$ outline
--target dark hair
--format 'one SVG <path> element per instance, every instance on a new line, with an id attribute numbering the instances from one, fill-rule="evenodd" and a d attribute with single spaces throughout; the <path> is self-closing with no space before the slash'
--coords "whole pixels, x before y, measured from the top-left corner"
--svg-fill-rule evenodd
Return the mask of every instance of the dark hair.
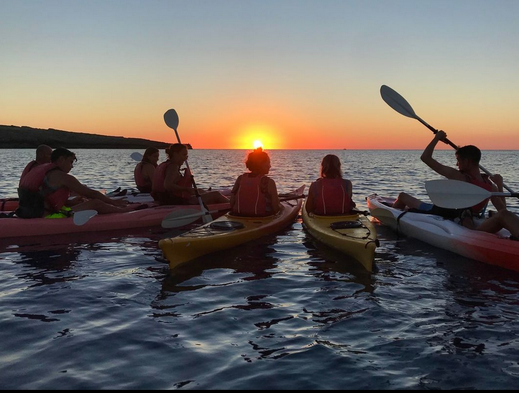
<path id="1" fill-rule="evenodd" d="M 481 153 L 480 149 L 475 146 L 471 145 L 470 145 L 459 148 L 456 153 L 456 154 L 459 158 L 463 159 L 467 159 L 475 163 L 475 164 L 479 164 L 479 163 L 481 159 Z"/>
<path id="2" fill-rule="evenodd" d="M 51 162 L 53 163 L 57 161 L 60 157 L 64 157 L 66 158 L 70 157 L 74 157 L 75 161 L 77 161 L 76 154 L 67 149 L 60 147 L 61 148 L 57 148 L 52 152 L 51 157 Z"/>
<path id="3" fill-rule="evenodd" d="M 150 159 L 148 158 L 152 155 L 160 151 L 156 148 L 154 147 L 150 147 L 146 149 L 142 159 L 141 161 L 144 162 L 151 163 Z"/>
<path id="4" fill-rule="evenodd" d="M 322 178 L 331 178 L 329 179 L 338 178 L 342 178 L 342 174 L 341 165 L 340 159 L 335 155 L 329 154 L 324 157 L 321 163 L 321 172 L 320 174 Z"/>
<path id="5" fill-rule="evenodd" d="M 258 172 L 261 170 L 261 166 L 270 159 L 269 155 L 260 147 L 259 147 L 248 154 L 247 158 L 245 162 L 246 167 L 252 172 Z"/>
<path id="6" fill-rule="evenodd" d="M 177 143 L 170 145 L 168 149 L 167 147 L 165 150 L 166 155 L 170 158 L 171 158 L 174 153 L 178 153 L 184 150 L 185 148 L 186 150 L 188 149 L 186 145 L 179 143 Z"/>

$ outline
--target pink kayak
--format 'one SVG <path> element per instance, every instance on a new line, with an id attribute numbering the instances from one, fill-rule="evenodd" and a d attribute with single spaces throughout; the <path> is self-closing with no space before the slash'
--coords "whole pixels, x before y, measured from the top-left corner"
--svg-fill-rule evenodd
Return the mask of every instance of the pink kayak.
<path id="1" fill-rule="evenodd" d="M 392 228 L 407 236 L 418 239 L 433 246 L 450 251 L 459 255 L 489 264 L 500 266 L 507 269 L 519 271 L 519 241 L 511 240 L 508 230 L 502 230 L 496 234 L 489 233 L 468 229 L 451 220 L 433 215 L 408 212 L 404 214 L 402 210 L 391 207 L 394 200 L 373 194 L 366 198 L 371 215 L 383 224 Z"/>
<path id="2" fill-rule="evenodd" d="M 153 205 L 144 209 L 121 213 L 98 215 L 91 218 L 83 225 L 78 225 L 74 224 L 73 218 L 50 219 L 44 218 L 25 219 L 19 218 L 0 218 L 0 239 L 32 237 L 65 234 L 110 231 L 125 229 L 160 226 L 165 216 L 175 211 L 186 209 L 200 209 L 200 205 L 173 205 L 157 206 Z M 211 215 L 214 219 L 226 213 L 230 208 L 229 203 L 207 205 L 209 211 L 216 211 Z"/>

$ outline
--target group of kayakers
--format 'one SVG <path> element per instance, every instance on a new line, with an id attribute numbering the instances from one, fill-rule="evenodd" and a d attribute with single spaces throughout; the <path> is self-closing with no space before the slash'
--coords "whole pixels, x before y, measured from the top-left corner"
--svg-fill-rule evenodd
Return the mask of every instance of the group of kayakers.
<path id="1" fill-rule="evenodd" d="M 231 214 L 246 216 L 267 216 L 277 213 L 281 207 L 275 181 L 268 176 L 271 166 L 269 155 L 261 147 L 248 154 L 245 164 L 248 171 L 237 178 L 232 190 L 230 199 L 219 192 L 195 188 L 192 174 L 188 167 L 182 171 L 182 167 L 188 158 L 188 147 L 177 142 L 166 149 L 167 160 L 158 165 L 160 153 L 158 149 L 151 147 L 146 150 L 141 161 L 136 166 L 134 172 L 135 183 L 140 192 L 149 192 L 157 203 L 164 205 L 197 205 L 200 197 L 205 205 L 230 202 Z M 80 183 L 70 172 L 76 159 L 75 154 L 64 148 L 58 148 L 53 151 L 49 146 L 43 145 L 37 148 L 35 160 L 29 163 L 22 173 L 19 188 L 19 207 L 16 213 L 21 218 L 44 217 L 65 217 L 76 211 L 92 209 L 101 214 L 128 211 L 146 206 L 133 204 L 129 205 L 124 200 L 111 198 Z M 477 226 L 472 218 L 483 214 L 489 199 L 469 209 L 447 209 L 426 203 L 406 193 L 400 193 L 392 207 L 415 212 L 438 215 L 450 219 L 460 219 L 460 224 L 468 228 L 493 233 L 505 228 L 509 230 L 514 238 L 519 238 L 519 217 L 507 209 L 505 197 L 492 196 L 491 200 L 497 212 Z M 306 211 L 319 215 L 337 215 L 350 213 L 355 207 L 353 200 L 353 189 L 351 181 L 343 178 L 340 159 L 335 155 L 329 154 L 322 159 L 319 179 L 311 184 L 305 205 Z M 439 174 L 449 179 L 469 182 L 492 192 L 503 192 L 503 178 L 499 175 L 488 176 L 480 173 L 479 166 L 481 152 L 476 146 L 466 146 L 456 150 L 457 169 L 442 164 L 433 158 L 433 152 L 440 141 L 447 141 L 447 134 L 440 130 L 422 153 L 421 160 Z M 72 193 L 77 198 L 70 198 Z"/>

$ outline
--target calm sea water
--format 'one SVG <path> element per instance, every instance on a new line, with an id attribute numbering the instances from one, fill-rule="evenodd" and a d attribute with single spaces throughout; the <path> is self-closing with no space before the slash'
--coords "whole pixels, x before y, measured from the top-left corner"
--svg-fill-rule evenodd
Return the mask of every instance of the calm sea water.
<path id="1" fill-rule="evenodd" d="M 314 242 L 303 230 L 300 219 L 283 232 L 219 254 L 208 256 L 173 272 L 161 260 L 158 239 L 176 234 L 157 228 L 121 233 L 98 234 L 73 238 L 65 236 L 24 246 L 10 245 L 0 248 L 0 385 L 2 389 L 459 389 L 515 389 L 519 382 L 519 274 L 466 259 L 409 238 L 401 238 L 385 227 L 377 226 L 381 245 L 376 254 L 377 273 L 368 274 L 357 263 Z M 345 176 L 353 181 L 356 204 L 366 209 L 365 197 L 373 192 L 394 197 L 401 189 L 426 199 L 423 181 L 438 178 L 419 161 L 420 151 L 340 151 L 332 151 L 341 157 Z M 133 165 L 129 150 L 76 150 L 79 159 L 72 173 L 92 188 L 110 190 L 119 187 L 133 187 Z M 190 150 L 190 164 L 201 187 L 230 187 L 243 169 L 244 151 L 220 150 Z M 317 178 L 321 158 L 330 151 L 271 151 L 272 175 L 283 193 Z M 3 166 L 0 176 L 0 197 L 15 196 L 19 174 L 33 155 L 33 150 L 0 150 Z M 519 189 L 519 152 L 484 152 L 483 167 L 502 174 L 510 188 Z M 437 152 L 442 163 L 454 165 L 453 151 Z M 509 200 L 512 210 L 519 212 L 517 200 Z"/>

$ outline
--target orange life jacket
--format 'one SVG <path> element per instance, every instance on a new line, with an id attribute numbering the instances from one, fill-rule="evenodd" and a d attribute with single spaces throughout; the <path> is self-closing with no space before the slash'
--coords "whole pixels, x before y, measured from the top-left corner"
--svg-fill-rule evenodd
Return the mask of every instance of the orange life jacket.
<path id="1" fill-rule="evenodd" d="M 341 178 L 330 179 L 328 178 L 320 178 L 315 182 L 314 195 L 315 206 L 314 211 L 316 215 L 330 215 L 349 214 L 354 206 L 354 204 L 350 196 L 347 191 L 347 186 L 345 180 Z"/>
<path id="2" fill-rule="evenodd" d="M 475 178 L 467 174 L 465 174 L 467 178 L 470 183 L 480 187 L 490 192 L 492 191 L 492 184 L 489 179 L 488 175 L 485 174 L 481 174 L 483 181 L 476 180 Z M 488 203 L 490 199 L 491 198 L 488 198 L 473 207 L 471 207 L 472 212 L 475 214 L 479 214 L 484 210 Z"/>
<path id="3" fill-rule="evenodd" d="M 152 163 L 140 161 L 136 166 L 134 170 L 134 177 L 136 185 L 140 192 L 151 192 L 152 190 L 152 179 L 146 179 L 144 176 L 143 171 L 144 165 L 148 164 L 149 165 L 153 165 Z"/>
<path id="4" fill-rule="evenodd" d="M 22 180 L 33 168 L 34 168 L 39 165 L 37 161 L 34 160 L 27 164 L 22 173 L 20 179 L 20 185 Z"/>
<path id="5" fill-rule="evenodd" d="M 152 189 L 152 196 L 157 200 L 158 195 L 162 193 L 166 193 L 167 191 L 164 184 L 166 175 L 167 168 L 174 162 L 167 160 L 159 165 L 156 169 L 154 175 Z M 184 174 L 185 175 L 181 175 L 175 184 L 182 187 L 193 187 L 193 177 L 190 171 L 186 167 Z M 192 193 L 179 191 L 172 194 L 183 199 L 188 199 Z"/>
<path id="6" fill-rule="evenodd" d="M 19 205 L 23 208 L 32 209 L 30 205 L 34 204 L 36 200 L 42 199 L 46 209 L 57 213 L 66 203 L 70 195 L 70 190 L 66 187 L 53 188 L 49 186 L 46 180 L 47 174 L 51 171 L 59 169 L 55 164 L 49 163 L 36 166 L 21 179 L 20 183 L 19 192 L 20 200 Z"/>
<path id="7" fill-rule="evenodd" d="M 268 202 L 270 198 L 265 187 L 266 181 L 262 179 L 268 179 L 265 175 L 258 175 L 254 176 L 250 173 L 246 173 L 240 176 L 238 189 L 235 194 L 235 203 L 232 210 L 232 214 L 244 216 L 267 216 L 273 214 L 268 208 Z M 262 188 L 262 180 L 264 182 Z"/>

